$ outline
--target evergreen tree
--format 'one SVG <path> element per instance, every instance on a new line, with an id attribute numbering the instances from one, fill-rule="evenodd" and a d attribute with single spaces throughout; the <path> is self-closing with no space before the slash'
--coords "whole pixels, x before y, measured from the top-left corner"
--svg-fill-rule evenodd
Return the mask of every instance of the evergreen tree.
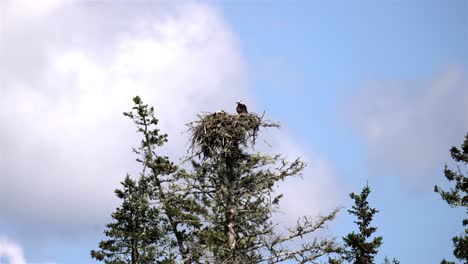
<path id="1" fill-rule="evenodd" d="M 346 248 L 345 255 L 345 259 L 350 262 L 356 264 L 370 264 L 374 262 L 374 257 L 377 253 L 379 248 L 382 243 L 382 236 L 374 237 L 371 241 L 367 241 L 377 229 L 376 227 L 371 227 L 370 225 L 374 215 L 378 212 L 375 208 L 371 208 L 367 200 L 371 190 L 367 184 L 363 189 L 360 195 L 357 195 L 353 193 L 350 194 L 351 199 L 355 200 L 355 205 L 352 206 L 352 210 L 348 210 L 349 213 L 357 217 L 357 221 L 355 221 L 359 228 L 359 233 L 352 232 L 343 238 Z"/>
<path id="2" fill-rule="evenodd" d="M 394 258 L 391 260 L 387 257 L 385 257 L 384 260 L 384 264 L 400 264 L 400 260 L 399 262 L 398 260 Z"/>
<path id="3" fill-rule="evenodd" d="M 151 208 L 145 186 L 143 181 L 136 182 L 127 175 L 126 179 L 122 182 L 123 190 L 118 189 L 114 192 L 118 198 L 123 200 L 121 205 L 112 215 L 114 222 L 107 224 L 105 235 L 111 239 L 99 242 L 100 251 L 91 250 L 91 257 L 109 264 L 123 264 L 129 263 L 133 264 L 156 263 L 156 261 L 161 254 L 157 244 L 159 240 L 161 229 L 159 225 L 159 211 L 155 208 Z"/>
<path id="4" fill-rule="evenodd" d="M 144 166 L 138 183 L 127 177 L 123 183 L 124 190 L 116 190 L 117 196 L 123 200 L 122 206 L 111 215 L 116 222 L 108 224 L 105 234 L 110 239 L 99 242 L 100 251 L 91 250 L 91 256 L 98 260 L 102 260 L 106 263 L 164 263 L 189 262 L 192 257 L 189 248 L 193 238 L 191 231 L 199 224 L 191 210 L 195 210 L 191 199 L 186 198 L 179 194 L 176 188 L 180 179 L 179 175 L 184 175 L 183 170 L 179 170 L 167 157 L 158 155 L 155 150 L 167 141 L 167 134 L 161 134 L 157 127 L 158 121 L 154 115 L 154 108 L 146 106 L 138 96 L 133 99 L 135 105 L 130 112 L 126 112 L 123 114 L 133 120 L 137 128 L 137 132 L 142 135 L 140 147 L 132 150 L 141 157 L 136 160 Z"/>
<path id="5" fill-rule="evenodd" d="M 253 153 L 249 150 L 253 149 L 259 129 L 263 127 L 277 127 L 277 124 L 263 121 L 263 118 L 251 113 L 247 114 L 231 115 L 224 112 L 219 112 L 200 116 L 200 120 L 191 123 L 193 155 L 190 159 L 194 168 L 187 182 L 189 189 L 196 190 L 199 199 L 207 210 L 202 216 L 204 224 L 199 234 L 200 246 L 208 263 L 276 263 L 288 260 L 294 260 L 300 263 L 310 262 L 327 253 L 336 252 L 339 248 L 333 240 L 322 240 L 312 239 L 297 248 L 289 248 L 285 245 L 294 240 L 302 240 L 303 236 L 325 227 L 326 223 L 334 218 L 338 209 L 315 221 L 307 217 L 301 218 L 294 227 L 288 229 L 287 233 L 282 235 L 276 233 L 276 226 L 270 218 L 278 209 L 278 204 L 282 196 L 275 193 L 275 186 L 286 178 L 300 174 L 306 165 L 299 159 L 289 162 L 279 155 L 272 156 L 260 153 Z"/>
<path id="6" fill-rule="evenodd" d="M 274 193 L 280 181 L 301 173 L 306 165 L 298 159 L 290 163 L 279 155 L 272 156 L 252 151 L 260 127 L 278 127 L 273 123 L 263 121 L 262 117 L 247 113 L 232 115 L 222 112 L 200 116 L 200 119 L 190 124 L 193 155 L 186 160 L 192 165 L 191 172 L 178 168 L 166 156 L 157 155 L 155 149 L 167 142 L 167 135 L 160 134 L 156 126 L 158 121 L 154 116 L 154 109 L 142 103 L 140 97 L 135 97 L 133 111 L 124 114 L 132 119 L 143 137 L 140 147 L 133 150 L 141 157 L 136 160 L 144 166 L 138 183 L 127 177 L 123 183 L 123 190 L 115 193 L 124 201 L 113 215 L 114 222 L 108 224 L 105 233 L 108 238 L 99 244 L 100 250 L 90 252 L 93 257 L 106 263 L 225 263 L 229 264 L 246 263 L 276 263 L 288 260 L 294 260 L 301 263 L 311 262 L 328 253 L 338 252 L 340 248 L 333 239 L 302 239 L 323 227 L 336 216 L 338 209 L 316 220 L 306 217 L 299 219 L 294 227 L 289 228 L 285 233 L 279 233 L 271 218 L 277 210 L 282 195 Z M 296 247 L 287 247 L 297 240 Z"/>
<path id="7" fill-rule="evenodd" d="M 465 171 L 465 174 L 458 164 L 456 170 L 449 169 L 447 165 L 445 165 L 444 174 L 448 181 L 455 181 L 455 186 L 448 191 L 444 191 L 437 184 L 434 188 L 434 191 L 440 194 L 443 200 L 444 200 L 452 207 L 465 207 L 468 215 L 468 178 Z M 454 250 L 453 252 L 455 257 L 464 263 L 468 263 L 468 227 L 467 227 L 461 235 L 453 237 Z M 460 149 L 453 147 L 450 150 L 451 157 L 456 162 L 461 163 L 461 165 L 466 166 L 468 162 L 468 132 Z M 468 226 L 468 220 L 468 219 L 463 219 L 463 226 Z M 455 263 L 444 260 L 440 263 L 445 264 Z"/>

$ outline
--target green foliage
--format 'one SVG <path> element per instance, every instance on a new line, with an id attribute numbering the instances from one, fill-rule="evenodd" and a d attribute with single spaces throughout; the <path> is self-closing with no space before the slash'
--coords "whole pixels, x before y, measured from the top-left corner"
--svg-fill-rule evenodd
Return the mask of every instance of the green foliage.
<path id="1" fill-rule="evenodd" d="M 186 209 L 191 200 L 182 198 L 174 189 L 173 185 L 177 185 L 177 175 L 183 175 L 183 171 L 179 170 L 166 156 L 157 155 L 156 148 L 162 146 L 167 140 L 167 134 L 161 134 L 157 127 L 158 121 L 154 115 L 154 108 L 146 106 L 138 96 L 133 99 L 135 105 L 130 112 L 126 112 L 123 114 L 133 120 L 142 138 L 140 146 L 133 150 L 140 157 L 136 159 L 143 167 L 138 183 L 127 176 L 122 184 L 124 189 L 115 191 L 118 198 L 122 199 L 122 204 L 112 215 L 114 222 L 108 224 L 105 234 L 109 239 L 99 242 L 100 250 L 91 250 L 91 256 L 96 259 L 108 263 L 174 263 L 179 260 L 188 258 L 188 249 L 186 245 L 190 241 L 189 236 L 184 229 L 188 226 L 196 225 L 197 221 L 191 215 L 187 216 Z M 187 224 L 187 218 L 191 220 L 191 224 Z"/>
<path id="2" fill-rule="evenodd" d="M 149 186 L 149 193 L 152 203 L 158 206 L 162 212 L 163 232 L 165 234 L 166 252 L 170 252 L 170 256 L 178 256 L 179 261 L 183 261 L 187 262 L 194 261 L 197 255 L 196 251 L 190 249 L 190 245 L 198 243 L 193 233 L 201 224 L 197 214 L 198 211 L 203 210 L 191 196 L 189 190 L 182 188 L 184 179 L 187 175 L 184 170 L 181 170 L 171 162 L 167 156 L 161 156 L 156 153 L 156 148 L 163 145 L 167 140 L 167 134 L 160 134 L 160 130 L 156 127 L 158 123 L 158 119 L 154 115 L 154 108 L 144 104 L 138 96 L 133 99 L 135 104 L 133 111 L 124 113 L 124 115 L 132 119 L 137 127 L 137 132 L 141 133 L 143 138 L 139 148 L 133 151 L 142 157 L 138 162 L 142 163 L 144 172 L 148 170 L 146 179 Z"/>
<path id="3" fill-rule="evenodd" d="M 345 237 L 343 239 L 347 248 L 345 254 L 345 258 L 346 260 L 355 264 L 368 264 L 373 263 L 374 257 L 377 253 L 379 248 L 382 243 L 382 236 L 374 237 L 370 242 L 366 241 L 376 232 L 377 228 L 370 225 L 374 215 L 378 212 L 375 208 L 371 208 L 367 200 L 371 190 L 367 184 L 363 189 L 360 195 L 357 195 L 353 193 L 350 194 L 351 199 L 355 200 L 355 205 L 352 206 L 352 210 L 348 210 L 349 213 L 357 217 L 357 221 L 355 221 L 359 228 L 359 233 L 352 232 Z"/>
<path id="4" fill-rule="evenodd" d="M 457 170 L 449 169 L 447 165 L 445 165 L 444 174 L 449 182 L 455 181 L 455 186 L 448 191 L 444 191 L 437 184 L 434 188 L 434 191 L 440 194 L 443 200 L 444 200 L 452 207 L 465 207 L 468 215 L 468 178 L 465 173 L 463 173 L 460 165 L 457 165 Z M 465 228 L 464 233 L 458 236 L 453 237 L 454 250 L 453 252 L 455 257 L 461 261 L 468 262 L 468 228 Z M 455 162 L 460 163 L 466 167 L 468 160 L 468 132 L 460 149 L 453 147 L 450 150 L 451 157 Z M 468 226 L 468 219 L 463 219 L 463 226 Z M 444 260 L 440 263 L 445 264 L 454 263 Z"/>
<path id="5" fill-rule="evenodd" d="M 275 192 L 278 183 L 292 176 L 300 175 L 306 165 L 299 159 L 289 162 L 279 155 L 272 156 L 248 151 L 253 147 L 260 128 L 277 126 L 277 124 L 263 121 L 263 117 L 252 114 L 232 115 L 222 112 L 202 116 L 190 125 L 193 156 L 187 159 L 192 166 L 191 171 L 180 169 L 165 156 L 158 155 L 156 149 L 167 142 L 167 135 L 161 133 L 157 127 L 158 121 L 154 116 L 154 108 L 144 104 L 139 97 L 135 97 L 133 110 L 123 114 L 132 119 L 142 137 L 141 145 L 134 150 L 143 168 L 138 181 L 132 180 L 128 175 L 122 183 L 122 190 L 116 190 L 117 197 L 122 200 L 121 206 L 112 214 L 113 222 L 107 225 L 105 233 L 108 239 L 99 243 L 99 250 L 91 250 L 91 257 L 106 263 L 139 263 L 276 263 L 288 260 L 295 260 L 302 263 L 309 262 L 329 253 L 339 252 L 340 249 L 333 239 L 308 239 L 297 248 L 287 248 L 295 240 L 304 241 L 305 237 L 322 228 L 337 215 L 338 209 L 325 216 L 314 219 L 303 217 L 284 234 L 276 234 L 277 228 L 270 218 L 278 209 L 282 195 Z"/>
<path id="6" fill-rule="evenodd" d="M 111 239 L 99 242 L 100 251 L 91 250 L 91 257 L 109 264 L 132 263 L 155 263 L 158 258 L 162 255 L 158 248 L 158 244 L 161 230 L 159 223 L 160 218 L 158 209 L 150 207 L 148 196 L 146 192 L 147 189 L 143 181 L 136 182 L 127 175 L 126 179 L 121 183 L 123 189 L 118 189 L 114 192 L 118 198 L 122 200 L 122 204 L 112 215 L 114 221 L 106 225 L 105 235 Z"/>
<path id="7" fill-rule="evenodd" d="M 382 264 L 400 264 L 400 260 L 399 262 L 396 258 L 394 258 L 391 260 L 387 257 L 384 258 L 384 263 Z"/>
<path id="8" fill-rule="evenodd" d="M 301 173 L 306 165 L 299 159 L 289 162 L 279 155 L 272 156 L 248 151 L 253 148 L 258 131 L 263 127 L 274 127 L 278 125 L 267 121 L 252 113 L 237 115 L 232 115 L 223 112 L 201 116 L 199 120 L 189 124 L 192 135 L 192 149 L 195 154 L 190 160 L 194 169 L 187 183 L 189 188 L 198 191 L 198 197 L 207 211 L 201 215 L 205 224 L 199 233 L 200 251 L 205 251 L 205 257 L 211 263 L 276 263 L 291 259 L 304 263 L 339 249 L 333 240 L 313 240 L 297 249 L 288 249 L 285 245 L 294 239 L 299 239 L 325 226 L 327 222 L 333 220 L 338 210 L 333 211 L 328 215 L 315 221 L 307 217 L 301 218 L 294 227 L 289 228 L 286 235 L 277 235 L 271 217 L 277 211 L 282 194 L 275 194 L 275 186 L 282 180 Z"/>

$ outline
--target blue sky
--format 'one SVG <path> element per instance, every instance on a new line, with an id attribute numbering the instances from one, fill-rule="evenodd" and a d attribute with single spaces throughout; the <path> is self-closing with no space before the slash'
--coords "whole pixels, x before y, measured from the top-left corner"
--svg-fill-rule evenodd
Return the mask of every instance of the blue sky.
<path id="1" fill-rule="evenodd" d="M 186 145 L 182 126 L 200 112 L 232 108 L 233 102 L 240 98 L 254 111 L 265 111 L 270 118 L 280 121 L 282 126 L 279 136 L 272 135 L 275 150 L 291 155 L 302 155 L 310 164 L 303 179 L 286 186 L 285 214 L 326 212 L 338 204 L 346 207 L 328 230 L 332 236 L 340 237 L 356 229 L 346 211 L 353 203 L 348 197 L 349 192 L 359 192 L 367 181 L 371 187 L 370 203 L 380 211 L 373 222 L 384 241 L 376 261 L 380 264 L 384 256 L 395 257 L 403 263 L 439 263 L 442 258 L 453 259 L 451 237 L 462 231 L 463 210 L 448 207 L 433 191 L 433 184 L 447 186 L 442 175 L 444 163 L 450 163 L 448 148 L 461 144 L 468 127 L 468 1 L 243 1 L 227 0 L 166 3 L 154 1 L 125 2 L 85 1 L 69 3 L 49 0 L 32 6 L 26 1 L 4 3 L 2 35 L 4 60 L 0 61 L 1 93 L 0 121 L 7 127 L 1 136 L 0 185 L 0 255 L 13 256 L 12 245 L 17 245 L 22 253 L 23 263 L 93 263 L 87 253 L 96 247 L 109 216 L 117 204 L 112 191 L 127 172 L 138 171 L 129 148 L 137 142 L 130 124 L 119 114 L 129 108 L 132 96 L 139 94 L 158 109 L 163 129 L 169 133 L 170 146 L 165 150 L 173 157 L 182 156 Z M 23 160 L 31 160 L 31 166 L 24 165 Z"/>
<path id="2" fill-rule="evenodd" d="M 290 1 L 283 5 L 268 4 L 258 4 L 224 4 L 224 13 L 240 37 L 242 46 L 250 68 L 251 86 L 258 99 L 262 101 L 262 106 L 281 120 L 287 120 L 287 126 L 314 147 L 350 165 L 356 163 L 352 157 L 363 157 L 352 153 L 362 153 L 364 145 L 358 142 L 353 131 L 349 129 L 349 120 L 343 119 L 349 99 L 356 91 L 370 81 L 400 81 L 404 82 L 429 78 L 446 67 L 456 64 L 461 66 L 466 74 L 467 50 L 468 39 L 466 25 L 466 3 L 454 2 L 450 5 L 440 2 L 423 3 L 396 1 L 389 1 L 387 4 L 361 1 L 348 5 L 333 3 L 326 4 L 313 0 L 308 6 L 299 1 Z M 270 107 L 286 103 L 287 107 L 269 109 Z M 304 122 L 304 115 L 310 117 L 311 122 Z M 343 150 L 342 145 L 352 145 Z M 413 87 L 416 91 L 425 87 Z M 257 37 L 260 31 L 262 38 Z"/>
<path id="3" fill-rule="evenodd" d="M 221 3 L 223 12 L 240 38 L 241 44 L 251 71 L 252 88 L 263 106 L 286 126 L 306 146 L 314 149 L 332 160 L 341 181 L 346 182 L 344 190 L 358 192 L 368 180 L 372 188 L 371 203 L 381 211 L 373 222 L 379 227 L 379 232 L 384 238 L 379 260 L 385 255 L 398 258 L 404 263 L 437 263 L 442 258 L 451 256 L 450 235 L 462 231 L 459 222 L 464 212 L 446 207 L 432 191 L 432 185 L 442 183 L 442 166 L 448 159 L 448 147 L 444 152 L 446 156 L 437 166 L 427 164 L 428 173 L 437 177 L 426 177 L 435 182 L 426 182 L 420 186 L 405 179 L 413 176 L 386 168 L 369 169 L 367 155 L 372 155 L 366 148 L 366 142 L 353 128 L 345 113 L 349 107 L 349 98 L 370 81 L 388 81 L 405 82 L 429 78 L 448 67 L 458 64 L 466 79 L 468 56 L 468 3 L 463 1 L 360 1 L 354 2 L 332 1 L 286 1 L 276 5 L 266 1 L 240 4 L 233 1 Z M 344 211 L 333 228 L 342 236 L 354 228 L 351 224 L 351 218 Z M 467 123 L 457 126 L 460 143 Z M 403 87 L 424 93 L 425 87 Z M 466 84 L 458 89 L 467 89 Z"/>

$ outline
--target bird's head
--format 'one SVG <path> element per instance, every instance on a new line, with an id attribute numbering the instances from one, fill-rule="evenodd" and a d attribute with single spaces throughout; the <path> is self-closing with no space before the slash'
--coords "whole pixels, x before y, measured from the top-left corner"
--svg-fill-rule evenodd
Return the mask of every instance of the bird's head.
<path id="1" fill-rule="evenodd" d="M 243 101 L 239 100 L 235 103 L 238 104 L 242 104 L 242 102 Z"/>

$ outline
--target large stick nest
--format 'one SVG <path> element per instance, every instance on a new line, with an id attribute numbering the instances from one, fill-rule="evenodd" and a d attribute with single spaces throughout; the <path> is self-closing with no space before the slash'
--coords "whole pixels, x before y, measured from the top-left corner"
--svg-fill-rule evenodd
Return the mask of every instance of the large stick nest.
<path id="1" fill-rule="evenodd" d="M 195 155 L 201 155 L 205 158 L 213 157 L 218 155 L 222 155 L 226 157 L 234 155 L 240 151 L 240 147 L 254 146 L 260 127 L 279 127 L 277 123 L 263 120 L 263 115 L 259 116 L 254 113 L 247 113 L 232 115 L 222 111 L 217 112 L 199 115 L 199 120 L 192 122 L 188 124 L 191 134 L 191 148 Z"/>

